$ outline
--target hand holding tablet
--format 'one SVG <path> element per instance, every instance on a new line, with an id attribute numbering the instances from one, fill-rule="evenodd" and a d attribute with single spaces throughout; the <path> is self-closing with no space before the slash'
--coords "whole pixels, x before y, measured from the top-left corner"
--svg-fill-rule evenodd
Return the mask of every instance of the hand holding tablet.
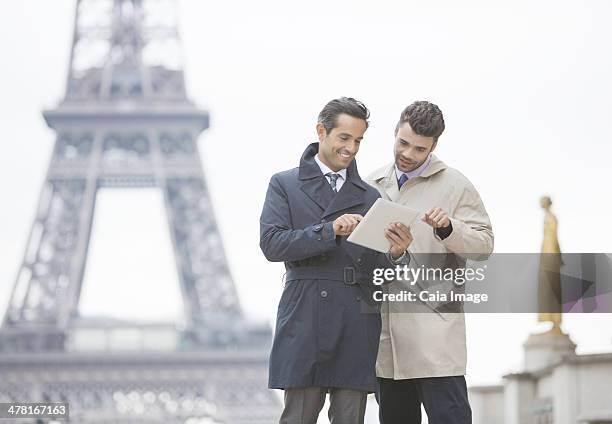
<path id="1" fill-rule="evenodd" d="M 399 222 L 409 227 L 416 218 L 421 215 L 420 211 L 383 199 L 378 199 L 366 214 L 348 238 L 347 241 L 378 251 L 384 253 L 389 252 L 391 243 L 385 236 L 385 231 L 391 223 Z"/>

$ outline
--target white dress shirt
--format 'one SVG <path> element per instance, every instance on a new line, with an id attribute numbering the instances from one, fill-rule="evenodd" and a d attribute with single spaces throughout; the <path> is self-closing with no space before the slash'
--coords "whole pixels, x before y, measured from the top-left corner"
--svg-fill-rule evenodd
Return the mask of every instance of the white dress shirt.
<path id="1" fill-rule="evenodd" d="M 329 167 L 327 167 L 319 158 L 318 152 L 314 158 L 319 167 L 320 167 L 321 171 L 326 177 L 331 187 L 331 178 L 325 174 L 330 173 L 334 173 L 340 175 L 336 182 L 336 191 L 339 191 L 346 180 L 346 176 L 347 172 L 346 168 L 340 170 L 336 172 L 332 171 Z"/>

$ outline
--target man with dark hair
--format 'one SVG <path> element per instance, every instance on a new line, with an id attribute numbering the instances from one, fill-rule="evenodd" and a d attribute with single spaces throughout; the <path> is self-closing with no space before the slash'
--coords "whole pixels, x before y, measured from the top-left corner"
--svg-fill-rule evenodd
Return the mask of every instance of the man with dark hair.
<path id="1" fill-rule="evenodd" d="M 424 267 L 448 270 L 464 269 L 467 259 L 485 260 L 493 251 L 493 233 L 488 215 L 477 191 L 467 178 L 432 154 L 445 127 L 442 113 L 436 105 L 421 100 L 410 105 L 402 112 L 395 130 L 394 162 L 379 168 L 366 180 L 380 191 L 382 197 L 424 212 L 424 217 L 410 227 L 414 239 L 409 250 L 411 267 Z M 444 301 L 440 295 L 440 302 L 426 301 L 421 304 L 404 305 L 386 302 L 381 306 L 382 326 L 376 369 L 380 384 L 378 394 L 381 424 L 412 424 L 421 422 L 421 403 L 425 408 L 430 424 L 471 424 L 471 412 L 464 375 L 466 367 L 465 324 L 462 305 Z M 390 294 L 400 293 L 404 290 L 426 290 L 431 293 L 447 293 L 461 289 L 452 281 L 431 278 L 409 281 L 396 280 L 383 287 Z"/>
<path id="2" fill-rule="evenodd" d="M 380 316 L 373 300 L 372 272 L 375 267 L 407 263 L 406 251 L 412 239 L 409 228 L 394 222 L 385 232 L 391 248 L 386 255 L 347 242 L 347 238 L 379 195 L 376 189 L 363 182 L 358 173 L 355 158 L 367 127 L 368 109 L 355 99 L 343 97 L 329 102 L 320 113 L 316 129 L 319 141 L 308 146 L 302 156 L 299 167 L 275 174 L 270 181 L 260 221 L 260 246 L 268 261 L 284 262 L 286 270 L 285 286 L 279 303 L 274 340 L 270 357 L 269 388 L 284 389 L 285 406 L 280 420 L 281 424 L 315 424 L 328 392 L 330 396 L 329 419 L 334 424 L 363 424 L 367 394 L 377 389 L 375 366 L 380 330 Z"/>

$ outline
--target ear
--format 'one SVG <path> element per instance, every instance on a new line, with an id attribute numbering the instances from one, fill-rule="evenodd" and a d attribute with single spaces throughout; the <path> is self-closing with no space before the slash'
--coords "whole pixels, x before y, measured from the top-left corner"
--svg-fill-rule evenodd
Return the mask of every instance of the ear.
<path id="1" fill-rule="evenodd" d="M 317 135 L 318 135 L 319 142 L 323 142 L 327 134 L 326 130 L 323 124 L 319 122 L 316 126 Z"/>

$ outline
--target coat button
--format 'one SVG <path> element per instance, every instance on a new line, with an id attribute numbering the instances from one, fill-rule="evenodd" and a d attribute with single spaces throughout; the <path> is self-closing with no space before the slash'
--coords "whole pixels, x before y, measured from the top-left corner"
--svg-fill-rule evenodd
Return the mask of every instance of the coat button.
<path id="1" fill-rule="evenodd" d="M 319 222 L 324 223 L 326 222 L 325 219 L 320 219 L 322 220 Z"/>
<path id="2" fill-rule="evenodd" d="M 363 261 L 362 258 L 358 258 L 356 262 L 359 264 L 362 264 Z"/>
<path id="3" fill-rule="evenodd" d="M 327 291 L 323 290 L 320 294 L 322 298 L 326 298 L 328 295 Z"/>
<path id="4" fill-rule="evenodd" d="M 356 298 L 357 301 L 360 301 L 361 299 L 360 295 L 359 297 L 358 295 Z"/>

